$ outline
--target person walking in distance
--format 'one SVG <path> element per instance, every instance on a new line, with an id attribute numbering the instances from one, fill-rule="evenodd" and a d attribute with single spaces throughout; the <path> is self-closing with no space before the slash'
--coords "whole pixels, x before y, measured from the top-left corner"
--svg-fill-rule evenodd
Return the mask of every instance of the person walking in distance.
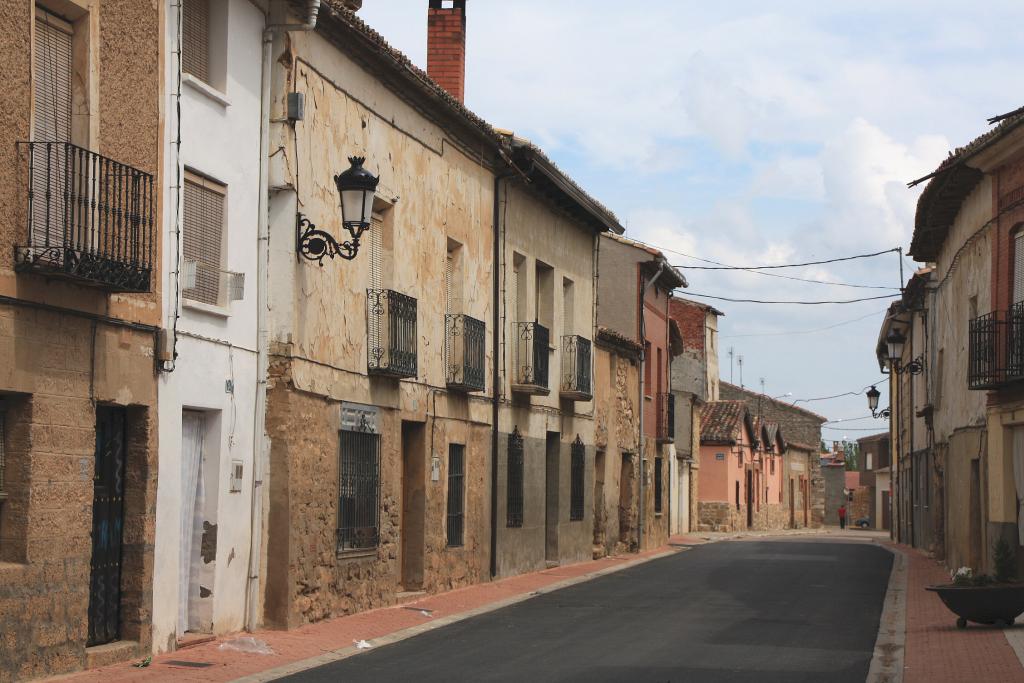
<path id="1" fill-rule="evenodd" d="M 846 526 L 846 510 L 845 503 L 839 507 L 838 512 L 839 523 L 841 530 L 845 530 Z"/>

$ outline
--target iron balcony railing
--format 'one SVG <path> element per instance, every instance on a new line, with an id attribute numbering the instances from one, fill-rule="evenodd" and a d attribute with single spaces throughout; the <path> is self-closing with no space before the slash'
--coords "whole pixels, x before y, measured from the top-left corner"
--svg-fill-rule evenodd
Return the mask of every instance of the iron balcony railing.
<path id="1" fill-rule="evenodd" d="M 410 296 L 386 289 L 369 289 L 367 293 L 368 373 L 397 378 L 413 377 L 417 376 L 417 300 Z"/>
<path id="2" fill-rule="evenodd" d="M 562 342 L 561 377 L 560 396 L 565 399 L 586 401 L 592 399 L 592 385 L 591 366 L 592 349 L 590 340 L 578 335 L 563 335 Z"/>
<path id="3" fill-rule="evenodd" d="M 485 387 L 485 326 L 484 322 L 463 314 L 445 314 L 445 351 L 446 383 L 449 388 L 468 392 L 483 391 Z"/>
<path id="4" fill-rule="evenodd" d="M 15 247 L 16 270 L 73 280 L 113 291 L 128 292 L 150 292 L 154 259 L 154 188 L 152 175 L 67 142 L 22 142 L 18 146 L 22 161 L 27 167 L 27 219 L 26 242 Z"/>
<path id="5" fill-rule="evenodd" d="M 662 442 L 674 441 L 675 432 L 674 428 L 675 424 L 675 404 L 674 395 L 670 392 L 661 392 L 656 395 L 656 435 L 658 440 Z"/>
<path id="6" fill-rule="evenodd" d="M 512 391 L 531 394 L 545 394 L 549 392 L 548 382 L 550 343 L 550 334 L 549 329 L 537 322 L 516 322 L 514 326 Z"/>
<path id="7" fill-rule="evenodd" d="M 994 311 L 971 320 L 969 325 L 968 374 L 968 389 L 977 390 L 995 389 L 1024 379 L 1024 302 L 1018 302 L 1007 310 Z"/>

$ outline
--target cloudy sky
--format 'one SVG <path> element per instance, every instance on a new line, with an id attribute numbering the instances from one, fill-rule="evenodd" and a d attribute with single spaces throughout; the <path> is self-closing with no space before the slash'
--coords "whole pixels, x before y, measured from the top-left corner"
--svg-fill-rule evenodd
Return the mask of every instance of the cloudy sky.
<path id="1" fill-rule="evenodd" d="M 948 152 L 988 129 L 985 118 L 1020 107 L 1020 28 L 1024 10 L 1018 2 L 721 2 L 573 0 L 471 0 L 468 4 L 467 106 L 496 126 L 510 129 L 542 146 L 558 164 L 620 217 L 630 236 L 661 247 L 676 265 L 702 265 L 684 254 L 734 265 L 804 262 L 909 246 L 916 195 L 905 183 L 932 171 Z M 808 403 L 801 400 L 860 391 L 881 378 L 872 351 L 886 301 L 816 306 L 773 306 L 708 301 L 727 313 L 721 321 L 722 379 L 730 380 L 729 348 L 743 358 L 743 383 L 776 396 L 784 394 L 838 422 L 824 432 L 825 439 L 856 438 L 886 426 L 868 417 L 864 395 Z M 691 292 L 727 297 L 786 300 L 833 300 L 892 294 L 892 290 L 805 283 L 744 272 L 686 270 Z M 426 67 L 426 0 L 365 0 L 360 16 L 420 65 Z M 880 258 L 772 272 L 833 283 L 898 287 L 899 257 L 890 253 Z"/>

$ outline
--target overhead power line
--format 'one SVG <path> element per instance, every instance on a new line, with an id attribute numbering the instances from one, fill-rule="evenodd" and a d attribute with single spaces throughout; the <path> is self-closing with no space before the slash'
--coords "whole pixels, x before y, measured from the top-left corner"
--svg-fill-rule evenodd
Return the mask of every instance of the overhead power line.
<path id="1" fill-rule="evenodd" d="M 701 262 L 708 263 L 728 269 L 742 270 L 753 274 L 784 279 L 794 281 L 852 288 L 897 290 L 897 287 L 853 284 L 793 276 L 776 273 L 763 272 L 755 268 L 743 268 L 705 258 L 700 257 L 677 250 L 646 242 L 632 238 L 637 242 L 661 251 L 693 259 Z M 692 266 L 673 265 L 677 268 L 696 268 Z"/>
<path id="2" fill-rule="evenodd" d="M 842 321 L 828 326 L 814 329 L 783 332 L 752 333 L 731 335 L 720 335 L 721 339 L 774 336 L 787 336 L 816 333 L 833 329 L 845 325 L 855 323 L 880 314 L 885 313 L 885 310 L 874 312 L 864 316 L 849 320 Z"/>
<path id="3" fill-rule="evenodd" d="M 888 431 L 887 429 L 877 428 L 856 428 L 834 427 L 823 424 L 822 429 L 845 432 L 873 432 L 880 433 Z"/>
<path id="4" fill-rule="evenodd" d="M 885 295 L 844 300 L 821 300 L 815 301 L 775 300 L 765 300 L 745 299 L 722 297 L 713 295 L 694 292 L 687 290 L 683 294 L 688 297 L 693 296 L 736 303 L 772 304 L 783 305 L 816 305 L 839 304 L 847 304 L 884 299 L 889 299 L 900 298 L 900 294 Z"/>
<path id="5" fill-rule="evenodd" d="M 827 264 L 874 257 L 899 251 L 899 248 L 892 248 L 887 250 L 876 252 L 816 261 L 812 261 L 800 263 L 771 265 L 751 266 L 679 266 L 687 269 L 696 270 L 745 270 L 756 271 L 770 269 L 775 269 L 799 267 Z"/>
<path id="6" fill-rule="evenodd" d="M 889 381 L 889 377 L 888 376 L 865 386 L 857 391 L 852 391 L 830 396 L 801 399 L 794 400 L 791 405 L 795 405 L 800 402 L 812 402 L 836 399 L 848 396 L 854 396 L 862 394 L 870 388 L 870 387 L 879 385 Z"/>

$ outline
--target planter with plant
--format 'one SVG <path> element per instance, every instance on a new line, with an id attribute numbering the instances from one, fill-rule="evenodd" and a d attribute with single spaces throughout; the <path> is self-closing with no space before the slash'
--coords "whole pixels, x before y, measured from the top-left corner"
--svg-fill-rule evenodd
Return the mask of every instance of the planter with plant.
<path id="1" fill-rule="evenodd" d="M 1024 584 L 1016 579 L 1016 559 L 1013 550 L 1008 542 L 1001 537 L 994 546 L 995 575 L 977 574 L 969 567 L 962 567 L 951 574 L 952 584 L 929 586 L 927 590 L 936 592 L 945 605 L 958 616 L 957 628 L 965 628 L 968 621 L 1005 627 L 1011 626 L 1017 617 L 1024 613 Z"/>

